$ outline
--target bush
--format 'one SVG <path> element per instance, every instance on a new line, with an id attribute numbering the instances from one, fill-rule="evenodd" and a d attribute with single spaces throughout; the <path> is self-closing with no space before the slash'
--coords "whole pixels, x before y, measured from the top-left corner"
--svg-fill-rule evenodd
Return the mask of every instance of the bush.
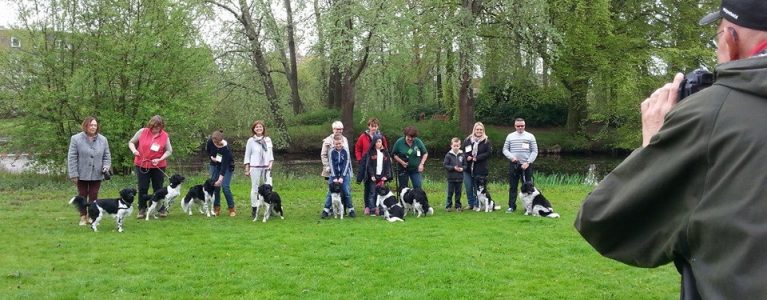
<path id="1" fill-rule="evenodd" d="M 335 120 L 341 120 L 341 114 L 340 110 L 336 109 L 331 109 L 327 108 L 325 109 L 319 110 L 305 113 L 293 116 L 290 120 L 288 120 L 289 125 L 312 125 L 327 124 L 326 128 L 330 128 L 330 124 Z"/>
<path id="2" fill-rule="evenodd" d="M 512 85 L 505 88 L 501 87 L 490 87 L 488 93 L 479 94 L 475 107 L 475 118 L 488 124 L 503 125 L 511 124 L 516 117 L 523 117 L 529 124 L 533 124 L 537 127 L 560 126 L 566 122 L 567 110 L 565 95 L 557 90 L 553 89 L 544 89 L 534 85 Z"/>

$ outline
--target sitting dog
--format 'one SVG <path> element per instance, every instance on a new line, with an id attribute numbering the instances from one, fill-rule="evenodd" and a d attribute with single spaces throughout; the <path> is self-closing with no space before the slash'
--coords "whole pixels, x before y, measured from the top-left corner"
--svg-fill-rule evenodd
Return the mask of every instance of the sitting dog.
<path id="1" fill-rule="evenodd" d="M 152 204 L 147 208 L 146 217 L 147 222 L 152 215 L 157 220 L 157 214 L 160 208 L 164 207 L 167 210 L 169 210 L 170 206 L 175 198 L 180 195 L 181 189 L 181 185 L 185 179 L 184 177 L 178 174 L 174 174 L 169 179 L 170 183 L 169 186 L 160 189 L 155 192 L 152 196 L 150 200 Z"/>
<path id="2" fill-rule="evenodd" d="M 329 188 L 332 202 L 332 213 L 335 219 L 339 217 L 343 220 L 344 210 L 344 206 L 342 201 L 343 185 L 338 182 L 334 182 L 329 184 Z"/>
<path id="3" fill-rule="evenodd" d="M 500 206 L 497 206 L 492 198 L 490 193 L 487 189 L 487 181 L 486 177 L 477 177 L 475 180 L 476 195 L 477 197 L 478 205 L 475 209 L 475 211 L 480 211 L 491 212 L 495 210 L 500 209 Z"/>
<path id="4" fill-rule="evenodd" d="M 405 211 L 401 204 L 390 190 L 386 185 L 376 186 L 376 192 L 377 196 L 376 207 L 381 207 L 383 211 L 383 215 L 386 220 L 390 222 L 395 222 L 399 221 L 404 222 L 404 217 Z"/>
<path id="5" fill-rule="evenodd" d="M 425 214 L 433 215 L 434 210 L 429 205 L 427 196 L 425 192 L 420 188 L 414 188 L 404 187 L 400 192 L 400 198 L 404 204 L 405 214 L 406 217 L 408 211 L 411 211 L 419 217 Z"/>
<path id="6" fill-rule="evenodd" d="M 191 216 L 192 214 L 192 204 L 197 203 L 200 207 L 200 213 L 208 216 L 214 215 L 213 203 L 214 185 L 214 179 L 208 179 L 202 184 L 191 187 L 181 203 L 182 211 Z"/>
<path id="7" fill-rule="evenodd" d="M 531 181 L 525 181 L 522 185 L 519 195 L 525 207 L 525 215 L 542 216 L 552 218 L 558 218 L 561 216 L 557 213 L 555 213 L 550 202 L 544 197 Z"/>
<path id="8" fill-rule="evenodd" d="M 113 216 L 116 220 L 118 232 L 123 232 L 123 221 L 132 213 L 132 204 L 137 193 L 136 189 L 132 188 L 126 188 L 120 191 L 120 198 L 108 199 L 98 199 L 89 204 L 85 198 L 80 196 L 75 196 L 68 202 L 75 206 L 79 211 L 87 207 L 88 215 L 91 221 L 91 229 L 95 232 L 97 232 L 97 228 L 103 216 L 106 214 Z"/>
<path id="9" fill-rule="evenodd" d="M 266 222 L 270 217 L 273 212 L 279 214 L 280 218 L 284 220 L 284 214 L 281 202 L 281 199 L 278 193 L 273 191 L 272 185 L 268 184 L 262 184 L 258 189 L 258 193 L 261 197 L 261 203 L 258 203 L 256 213 L 253 221 L 256 221 L 258 218 L 258 213 L 262 205 L 265 206 L 266 210 L 263 216 L 263 222 Z"/>

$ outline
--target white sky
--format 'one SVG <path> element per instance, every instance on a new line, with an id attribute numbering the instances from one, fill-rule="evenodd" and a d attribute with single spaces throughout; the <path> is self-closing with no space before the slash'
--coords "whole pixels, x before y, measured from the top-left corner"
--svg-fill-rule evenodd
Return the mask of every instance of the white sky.
<path id="1" fill-rule="evenodd" d="M 8 27 L 13 24 L 17 21 L 17 17 L 16 6 L 8 0 L 0 0 L 0 26 Z"/>

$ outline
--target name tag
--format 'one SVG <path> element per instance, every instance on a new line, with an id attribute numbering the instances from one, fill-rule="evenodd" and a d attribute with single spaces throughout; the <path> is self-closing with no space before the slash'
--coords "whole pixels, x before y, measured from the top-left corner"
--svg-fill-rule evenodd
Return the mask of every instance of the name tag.
<path id="1" fill-rule="evenodd" d="M 222 156 L 221 154 L 217 154 L 215 157 L 215 161 L 220 163 L 222 160 Z"/>
<path id="2" fill-rule="evenodd" d="M 522 148 L 526 150 L 529 150 L 530 149 L 530 145 L 529 142 L 523 142 L 522 144 Z"/>
<path id="3" fill-rule="evenodd" d="M 154 143 L 150 146 L 150 150 L 156 152 L 160 150 L 160 145 L 156 143 Z"/>
<path id="4" fill-rule="evenodd" d="M 464 152 L 471 152 L 473 148 L 472 149 L 472 145 L 467 145 L 465 148 Z"/>
<path id="5" fill-rule="evenodd" d="M 420 149 L 416 149 L 416 156 L 420 157 L 421 155 Z"/>

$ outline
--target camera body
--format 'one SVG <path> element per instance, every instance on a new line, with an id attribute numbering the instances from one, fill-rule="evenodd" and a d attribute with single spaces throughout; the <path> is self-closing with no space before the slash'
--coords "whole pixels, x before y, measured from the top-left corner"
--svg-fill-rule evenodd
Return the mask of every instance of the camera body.
<path id="1" fill-rule="evenodd" d="M 679 90 L 679 94 L 677 102 L 681 102 L 685 98 L 691 95 L 712 85 L 714 81 L 714 74 L 704 69 L 698 69 L 686 74 L 683 80 L 680 85 Z"/>

